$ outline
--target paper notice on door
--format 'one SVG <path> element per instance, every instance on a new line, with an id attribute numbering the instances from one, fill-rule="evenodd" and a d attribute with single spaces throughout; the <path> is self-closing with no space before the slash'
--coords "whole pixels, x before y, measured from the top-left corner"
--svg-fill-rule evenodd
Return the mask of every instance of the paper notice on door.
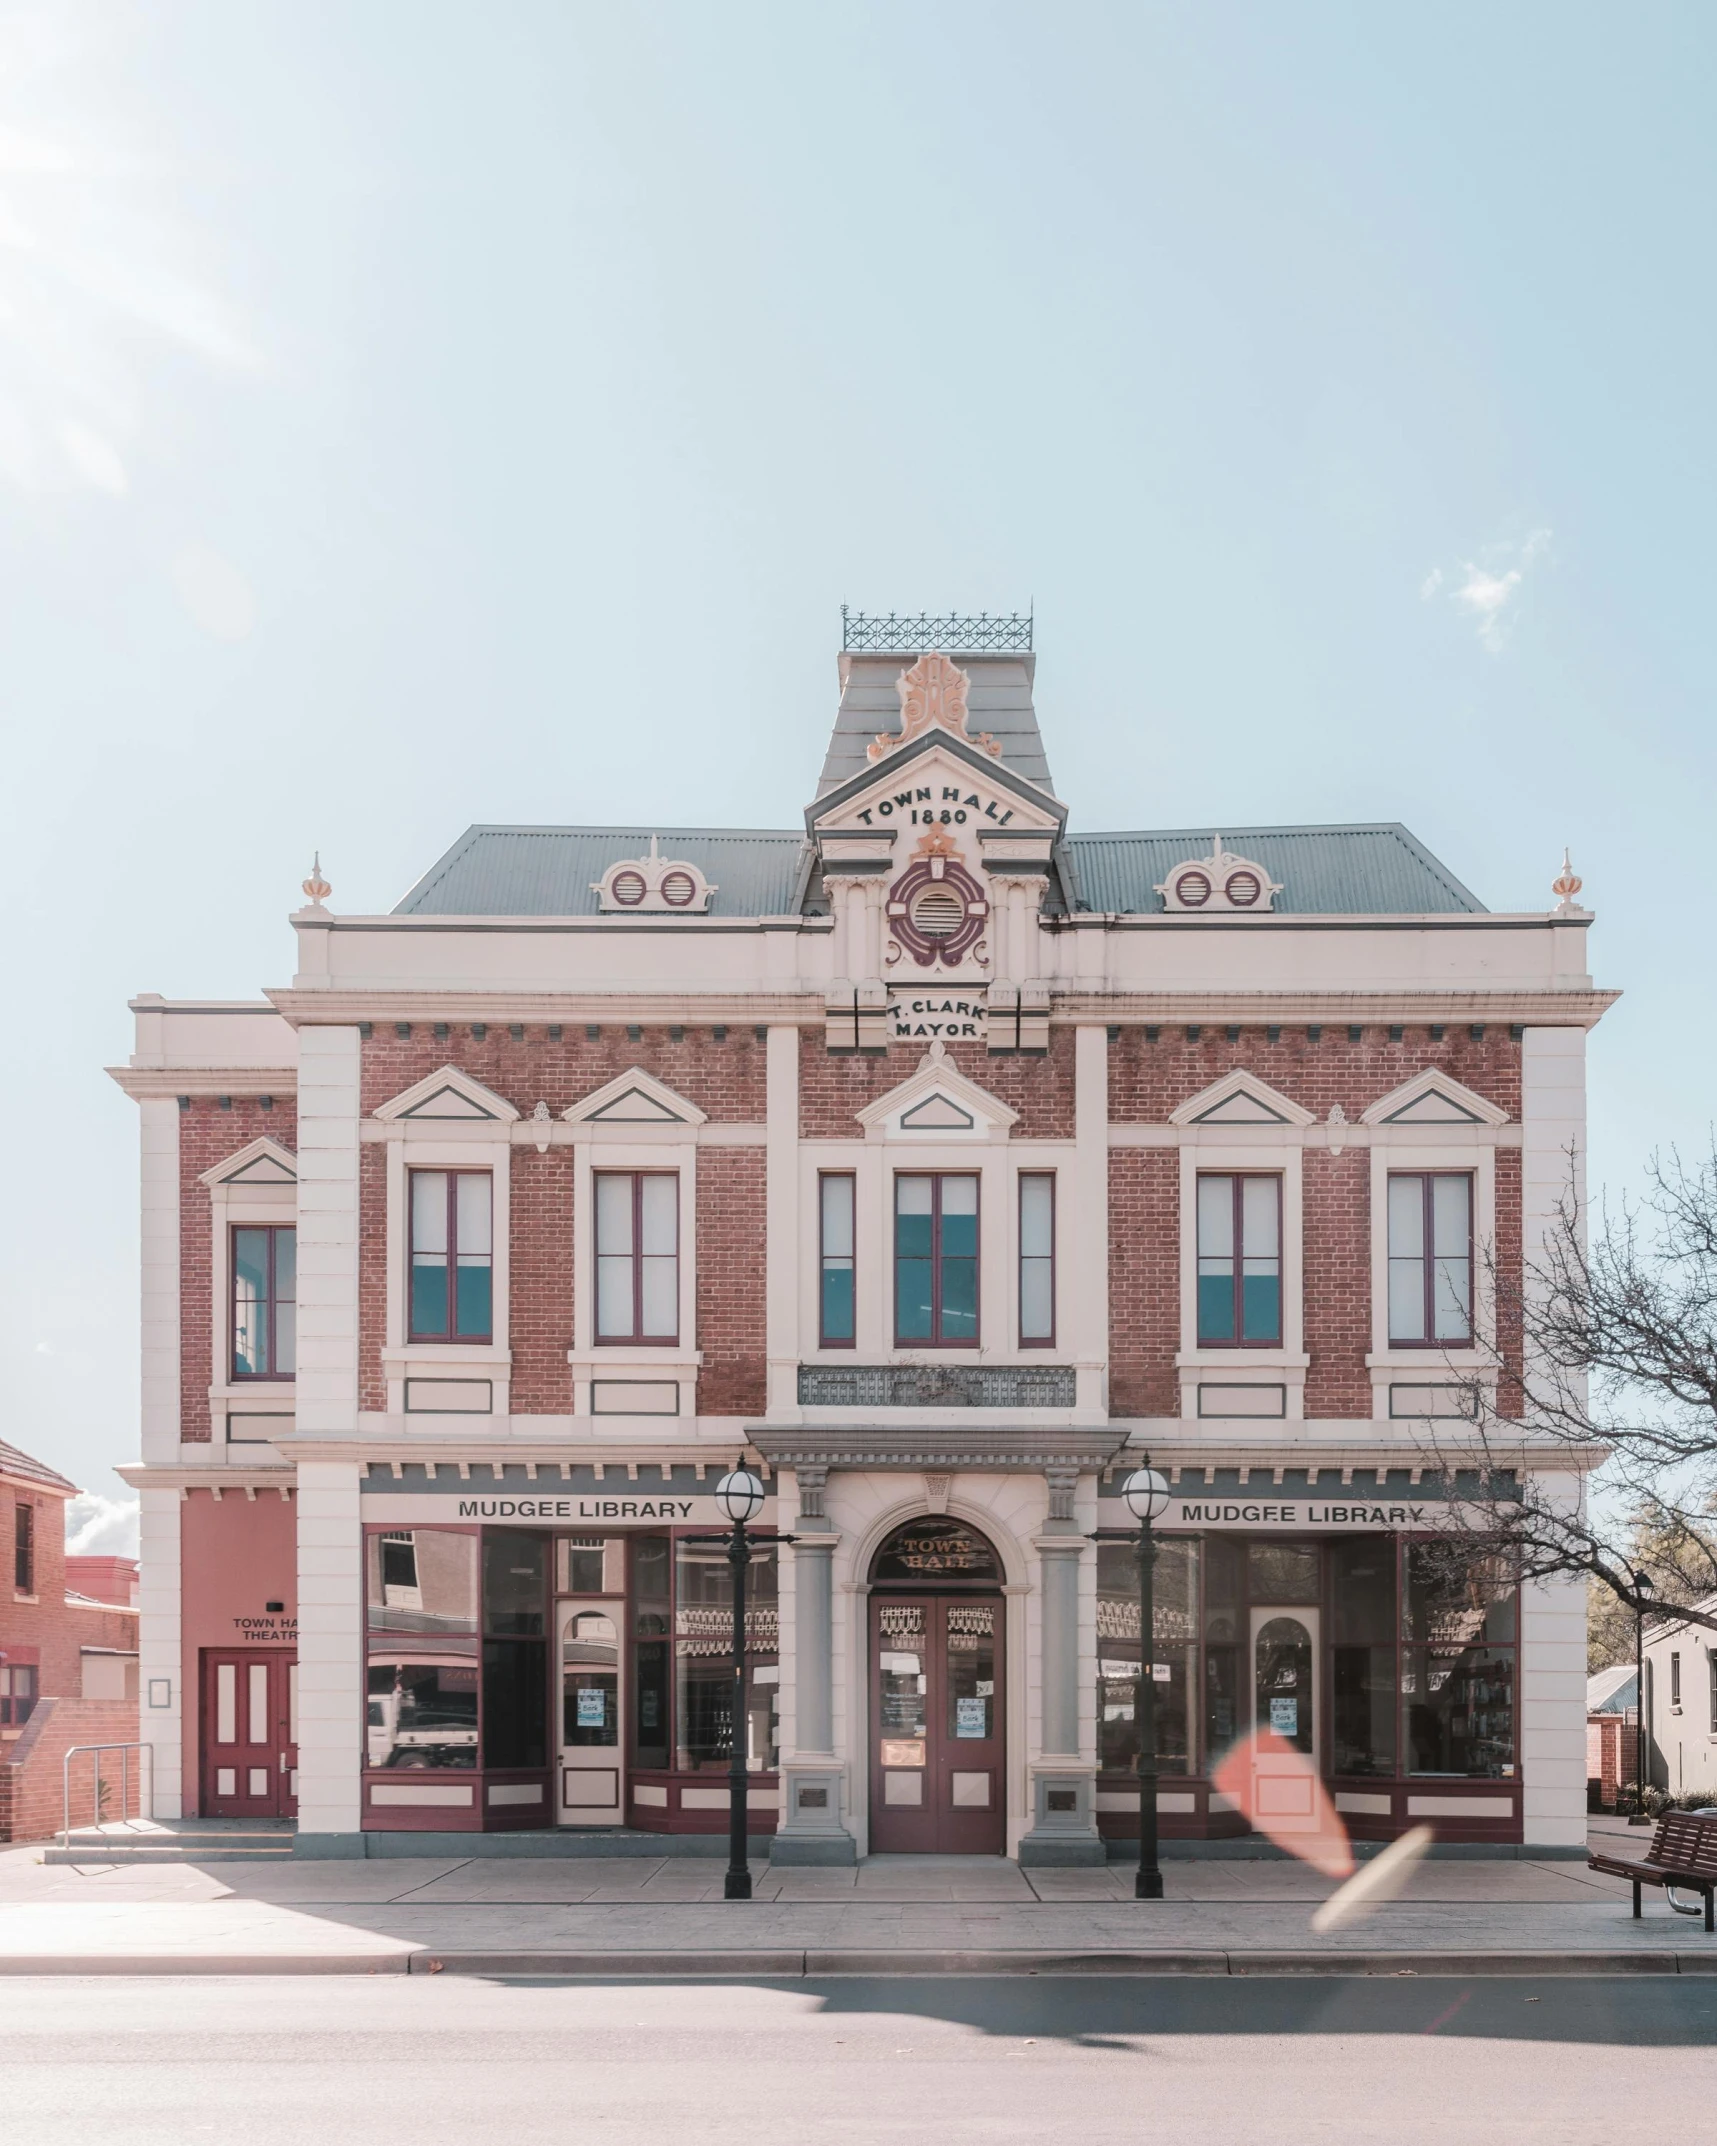
<path id="1" fill-rule="evenodd" d="M 579 1728 L 603 1728 L 606 1724 L 606 1695 L 602 1689 L 583 1688 L 577 1691 L 576 1724 Z"/>
<path id="2" fill-rule="evenodd" d="M 956 1700 L 956 1737 L 961 1738 L 973 1738 L 982 1739 L 986 1734 L 986 1701 L 980 1697 L 961 1697 Z"/>
<path id="3" fill-rule="evenodd" d="M 1270 1706 L 1270 1727 L 1273 1732 L 1288 1739 L 1298 1734 L 1298 1703 L 1296 1698 L 1271 1697 Z"/>

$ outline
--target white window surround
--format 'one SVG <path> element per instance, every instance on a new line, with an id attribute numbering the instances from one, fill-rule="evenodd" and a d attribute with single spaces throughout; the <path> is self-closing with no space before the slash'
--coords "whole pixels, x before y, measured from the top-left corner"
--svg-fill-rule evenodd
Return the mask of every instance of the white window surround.
<path id="1" fill-rule="evenodd" d="M 289 1430 L 293 1420 L 295 1387 L 293 1379 L 234 1380 L 231 1376 L 231 1228 L 236 1224 L 297 1227 L 297 1156 L 263 1135 L 210 1168 L 198 1180 L 209 1190 L 211 1215 L 210 1275 L 211 1381 L 209 1388 L 211 1442 L 218 1448 L 226 1445 L 228 1416 L 278 1414 Z M 208 1458 L 209 1446 L 198 1443 L 185 1449 L 194 1457 Z"/>
<path id="2" fill-rule="evenodd" d="M 1511 1122 L 1506 1111 L 1434 1067 L 1426 1070 L 1370 1105 L 1361 1115 L 1360 1123 L 1393 1133 L 1404 1126 L 1410 1137 L 1447 1125 L 1458 1132 L 1474 1126 L 1499 1127 Z"/>
<path id="3" fill-rule="evenodd" d="M 915 1073 L 855 1114 L 867 1141 L 923 1145 L 1006 1143 L 1019 1114 L 963 1074 L 938 1040 L 930 1045 Z"/>
<path id="4" fill-rule="evenodd" d="M 678 1416 L 687 1419 L 696 1415 L 696 1373 L 702 1361 L 696 1338 L 696 1124 L 690 1121 L 677 1128 L 584 1122 L 574 1124 L 571 1227 L 576 1231 L 573 1260 L 573 1340 L 566 1357 L 574 1378 L 574 1415 L 592 1416 L 592 1381 L 674 1381 L 679 1389 Z M 678 1340 L 672 1344 L 623 1343 L 598 1345 L 595 1336 L 595 1172 L 608 1170 L 672 1172 L 677 1174 L 679 1236 L 678 1253 Z"/>
<path id="5" fill-rule="evenodd" d="M 1479 1127 L 1409 1125 L 1377 1128 L 1370 1147 L 1371 1347 L 1366 1360 L 1372 1388 L 1374 1421 L 1390 1418 L 1390 1385 L 1454 1383 L 1480 1377 L 1493 1386 L 1498 1364 L 1494 1346 L 1494 1298 L 1484 1267 L 1495 1240 L 1495 1142 Z M 1388 1334 L 1387 1178 L 1394 1172 L 1467 1172 L 1473 1179 L 1473 1343 L 1469 1346 L 1391 1347 Z"/>
<path id="6" fill-rule="evenodd" d="M 567 1108 L 562 1114 L 563 1123 L 607 1132 L 618 1128 L 620 1137 L 629 1137 L 642 1131 L 662 1129 L 685 1140 L 691 1136 L 685 1129 L 707 1125 L 707 1114 L 656 1077 L 634 1066 Z"/>
<path id="7" fill-rule="evenodd" d="M 1067 1300 L 1074 1144 L 1071 1140 L 1015 1141 L 996 1148 L 985 1133 L 929 1138 L 885 1126 L 862 1141 L 808 1140 L 799 1144 L 799 1326 L 802 1362 L 815 1365 L 903 1364 L 1028 1366 L 1071 1363 L 1072 1309 Z M 893 1182 L 896 1174 L 972 1173 L 979 1177 L 979 1343 L 977 1347 L 895 1346 L 893 1291 Z M 1019 1339 L 1019 1175 L 1056 1175 L 1056 1344 L 1021 1347 Z M 820 1348 L 820 1240 L 818 1186 L 821 1175 L 843 1171 L 855 1176 L 856 1341 L 851 1347 Z"/>
<path id="8" fill-rule="evenodd" d="M 1215 1133 L 1218 1137 L 1254 1126 L 1266 1131 L 1279 1127 L 1307 1128 L 1316 1122 L 1314 1115 L 1245 1069 L 1237 1069 L 1180 1104 L 1169 1116 L 1169 1125 Z"/>
<path id="9" fill-rule="evenodd" d="M 491 1382 L 493 1416 L 508 1415 L 511 1355 L 508 1345 L 510 1305 L 510 1129 L 521 1115 L 512 1104 L 453 1067 L 444 1067 L 384 1104 L 360 1127 L 363 1139 L 384 1141 L 387 1147 L 386 1314 L 382 1367 L 386 1383 L 388 1413 L 416 1427 L 432 1428 L 446 1419 L 424 1414 L 405 1417 L 406 1378 L 486 1378 Z M 414 1170 L 488 1170 L 492 1182 L 492 1338 L 490 1342 L 411 1342 L 406 1338 L 409 1273 L 409 1171 Z"/>
<path id="10" fill-rule="evenodd" d="M 1290 1127 L 1186 1124 L 1179 1146 L 1180 1256 L 1180 1347 L 1176 1358 L 1182 1419 L 1197 1419 L 1199 1384 L 1285 1386 L 1285 1417 L 1303 1418 L 1305 1376 L 1311 1362 L 1304 1343 L 1303 1276 L 1303 1148 L 1296 1138 L 1284 1138 Z M 1279 1347 L 1199 1346 L 1197 1335 L 1197 1178 L 1201 1173 L 1278 1173 L 1282 1179 L 1281 1226 L 1282 1339 Z M 1263 1085 L 1249 1080 L 1245 1085 L 1255 1091 Z"/>

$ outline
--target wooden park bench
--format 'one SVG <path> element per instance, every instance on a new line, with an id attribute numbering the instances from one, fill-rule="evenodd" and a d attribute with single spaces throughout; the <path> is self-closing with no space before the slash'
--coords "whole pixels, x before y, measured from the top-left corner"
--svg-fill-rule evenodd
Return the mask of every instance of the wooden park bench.
<path id="1" fill-rule="evenodd" d="M 1631 1880 L 1633 1888 L 1633 1914 L 1636 1920 L 1641 1916 L 1641 1886 L 1647 1884 L 1661 1886 L 1670 1894 L 1670 1905 L 1685 1913 L 1698 1912 L 1673 1900 L 1675 1888 L 1703 1894 L 1705 1931 L 1714 1931 L 1714 1893 L 1717 1889 L 1717 1817 L 1670 1810 L 1659 1819 L 1646 1854 L 1641 1860 L 1590 1852 L 1587 1867 Z"/>

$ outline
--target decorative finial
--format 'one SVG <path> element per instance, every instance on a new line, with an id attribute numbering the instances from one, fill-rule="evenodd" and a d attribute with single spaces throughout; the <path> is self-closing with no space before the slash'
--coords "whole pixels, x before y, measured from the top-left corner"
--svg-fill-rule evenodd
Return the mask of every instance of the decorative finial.
<path id="1" fill-rule="evenodd" d="M 1570 851 L 1565 847 L 1562 871 L 1552 885 L 1551 891 L 1558 896 L 1560 905 L 1564 908 L 1571 908 L 1582 889 L 1583 881 L 1572 871 Z"/>
<path id="2" fill-rule="evenodd" d="M 321 906 L 333 890 L 320 872 L 319 851 L 314 855 L 311 875 L 302 883 L 302 890 L 314 906 Z"/>

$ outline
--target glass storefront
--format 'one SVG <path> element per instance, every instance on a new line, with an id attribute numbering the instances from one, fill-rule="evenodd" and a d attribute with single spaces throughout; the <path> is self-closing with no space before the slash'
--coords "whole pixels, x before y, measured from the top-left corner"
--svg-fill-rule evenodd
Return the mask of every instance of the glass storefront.
<path id="1" fill-rule="evenodd" d="M 1153 1652 L 1160 1772 L 1207 1775 L 1238 1736 L 1256 1726 L 1309 1753 L 1331 1778 L 1378 1781 L 1418 1777 L 1510 1779 L 1516 1771 L 1517 1593 L 1513 1576 L 1497 1562 L 1431 1539 L 1354 1535 L 1304 1542 L 1215 1534 L 1158 1539 Z M 1102 1542 L 1097 1557 L 1097 1732 L 1100 1771 L 1119 1783 L 1133 1778 L 1139 1749 L 1135 1709 L 1139 1656 L 1138 1552 L 1131 1542 Z"/>

